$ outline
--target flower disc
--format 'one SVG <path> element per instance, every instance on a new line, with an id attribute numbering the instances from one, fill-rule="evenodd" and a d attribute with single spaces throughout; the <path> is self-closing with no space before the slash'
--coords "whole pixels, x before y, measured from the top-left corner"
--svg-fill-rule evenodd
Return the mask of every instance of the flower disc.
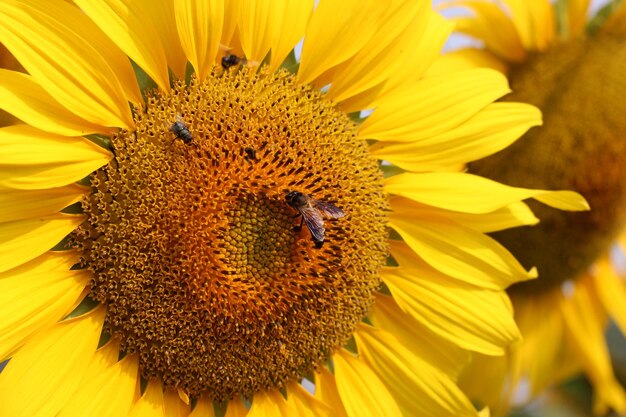
<path id="1" fill-rule="evenodd" d="M 532 206 L 542 221 L 537 227 L 503 231 L 494 234 L 526 267 L 537 266 L 541 279 L 516 285 L 516 290 L 533 290 L 550 288 L 583 273 L 599 255 L 607 250 L 626 222 L 626 166 L 623 162 L 626 157 L 626 143 L 624 139 L 626 102 L 620 98 L 626 93 L 626 82 L 623 76 L 626 65 L 626 42 L 618 37 L 607 35 L 600 35 L 592 39 L 571 41 L 554 47 L 547 53 L 538 53 L 513 70 L 509 78 L 514 93 L 506 99 L 529 102 L 541 108 L 544 114 L 545 126 L 530 131 L 518 142 L 506 150 L 471 165 L 472 172 L 517 186 L 544 188 L 561 188 L 577 190 L 589 201 L 592 211 L 571 213 Z"/>
<path id="2" fill-rule="evenodd" d="M 285 71 L 274 73 L 234 67 L 227 71 L 216 70 L 203 82 L 178 83 L 170 92 L 153 93 L 146 107 L 135 109 L 136 131 L 123 131 L 112 139 L 116 158 L 92 177 L 93 194 L 82 204 L 88 219 L 75 236 L 76 246 L 83 250 L 84 264 L 93 271 L 92 295 L 107 306 L 106 331 L 121 339 L 123 351 L 138 353 L 144 378 L 160 377 L 166 385 L 181 388 L 191 395 L 205 394 L 218 401 L 271 388 L 281 388 L 287 381 L 303 377 L 346 342 L 371 305 L 387 252 L 386 201 L 378 162 L 369 155 L 367 144 L 355 137 L 356 125 L 312 88 L 296 84 L 293 76 Z M 335 205 L 347 214 L 342 219 L 324 219 L 325 237 L 323 247 L 317 248 L 308 229 L 294 230 L 300 223 L 297 212 L 284 200 L 288 191 L 298 191 L 320 201 Z"/>

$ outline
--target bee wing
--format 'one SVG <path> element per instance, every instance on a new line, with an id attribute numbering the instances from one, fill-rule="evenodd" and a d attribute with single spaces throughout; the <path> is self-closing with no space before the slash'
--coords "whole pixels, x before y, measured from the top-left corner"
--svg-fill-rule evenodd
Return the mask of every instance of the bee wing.
<path id="1" fill-rule="evenodd" d="M 304 222 L 309 230 L 314 240 L 314 241 L 321 242 L 324 240 L 324 233 L 325 231 L 323 219 L 321 214 L 316 208 L 310 207 L 302 207 L 299 211 L 303 218 Z"/>
<path id="2" fill-rule="evenodd" d="M 317 209 L 321 211 L 326 217 L 331 218 L 342 218 L 347 214 L 343 210 L 330 203 L 322 202 L 323 201 L 314 200 L 313 202 Z"/>

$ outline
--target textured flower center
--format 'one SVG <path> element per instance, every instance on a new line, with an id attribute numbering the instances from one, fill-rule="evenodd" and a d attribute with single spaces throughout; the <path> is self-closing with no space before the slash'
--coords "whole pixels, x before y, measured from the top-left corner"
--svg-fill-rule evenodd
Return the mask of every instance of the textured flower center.
<path id="1" fill-rule="evenodd" d="M 219 68 L 203 82 L 178 83 L 169 93 L 152 93 L 145 108 L 135 110 L 136 131 L 124 131 L 112 138 L 116 158 L 92 177 L 93 194 L 82 204 L 89 218 L 76 234 L 77 245 L 83 252 L 85 265 L 93 271 L 92 295 L 107 306 L 105 331 L 121 339 L 124 351 L 138 353 L 144 378 L 159 377 L 166 385 L 181 388 L 193 396 L 205 394 L 218 401 L 241 395 L 248 397 L 262 389 L 283 387 L 287 381 L 304 377 L 349 339 L 354 328 L 370 308 L 387 252 L 386 201 L 378 163 L 369 154 L 367 144 L 355 137 L 356 125 L 315 90 L 295 83 L 294 77 L 285 72 L 272 74 L 236 67 L 224 72 Z M 288 204 L 285 197 L 290 190 L 343 209 L 346 217 L 324 220 L 324 244 L 318 249 L 306 225 L 299 231 L 298 211 Z"/>
<path id="2" fill-rule="evenodd" d="M 579 192 L 590 202 L 591 212 L 570 213 L 533 206 L 541 222 L 538 226 L 496 233 L 495 237 L 506 245 L 526 267 L 537 265 L 541 279 L 515 286 L 518 291 L 534 291 L 557 285 L 584 272 L 599 255 L 608 249 L 612 241 L 623 228 L 626 218 L 626 126 L 626 40 L 607 36 L 599 36 L 593 39 L 573 41 L 557 46 L 545 53 L 534 56 L 521 66 L 513 70 L 510 79 L 513 91 L 507 100 L 527 102 L 538 106 L 544 114 L 544 126 L 532 130 L 511 147 L 470 167 L 472 171 L 511 185 L 550 189 L 571 189 Z"/>

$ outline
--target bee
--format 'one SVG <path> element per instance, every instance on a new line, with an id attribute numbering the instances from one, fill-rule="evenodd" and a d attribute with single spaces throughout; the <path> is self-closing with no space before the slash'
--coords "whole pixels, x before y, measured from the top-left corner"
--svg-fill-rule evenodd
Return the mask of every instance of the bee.
<path id="1" fill-rule="evenodd" d="M 224 56 L 221 60 L 221 64 L 224 70 L 226 70 L 244 61 L 245 60 L 236 55 L 232 54 L 229 54 Z"/>
<path id="2" fill-rule="evenodd" d="M 298 211 L 298 215 L 295 217 L 301 216 L 301 221 L 299 226 L 294 227 L 294 231 L 300 231 L 305 223 L 311 234 L 316 248 L 321 248 L 325 239 L 324 217 L 337 219 L 345 216 L 345 212 L 341 209 L 330 203 L 319 201 L 303 193 L 295 191 L 289 191 L 285 198 L 288 205 Z"/>
<path id="3" fill-rule="evenodd" d="M 176 122 L 174 122 L 170 128 L 170 131 L 174 133 L 176 137 L 182 140 L 186 144 L 191 144 L 193 137 L 188 128 L 179 115 L 176 115 Z"/>
<path id="4" fill-rule="evenodd" d="M 243 149 L 246 154 L 245 158 L 248 160 L 256 160 L 256 151 L 255 149 L 250 147 L 247 147 Z"/>

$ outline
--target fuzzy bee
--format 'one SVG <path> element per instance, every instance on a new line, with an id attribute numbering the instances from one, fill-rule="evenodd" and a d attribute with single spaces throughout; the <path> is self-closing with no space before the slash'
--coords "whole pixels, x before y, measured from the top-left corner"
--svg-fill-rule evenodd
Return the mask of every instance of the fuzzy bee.
<path id="1" fill-rule="evenodd" d="M 288 205 L 298 211 L 298 216 L 301 216 L 301 221 L 299 226 L 294 227 L 294 230 L 299 231 L 302 229 L 302 225 L 305 224 L 311 233 L 316 248 L 321 248 L 325 237 L 324 218 L 332 218 L 337 219 L 345 216 L 345 212 L 331 203 L 319 201 L 303 193 L 295 191 L 289 191 L 285 198 Z"/>
<path id="2" fill-rule="evenodd" d="M 232 54 L 229 54 L 224 56 L 221 60 L 221 64 L 224 70 L 225 70 L 241 63 L 244 59 L 236 55 Z"/>
<path id="3" fill-rule="evenodd" d="M 176 120 L 170 128 L 170 130 L 176 137 L 180 139 L 186 144 L 191 144 L 193 137 L 189 130 L 187 126 L 183 121 L 180 115 L 176 115 Z"/>

